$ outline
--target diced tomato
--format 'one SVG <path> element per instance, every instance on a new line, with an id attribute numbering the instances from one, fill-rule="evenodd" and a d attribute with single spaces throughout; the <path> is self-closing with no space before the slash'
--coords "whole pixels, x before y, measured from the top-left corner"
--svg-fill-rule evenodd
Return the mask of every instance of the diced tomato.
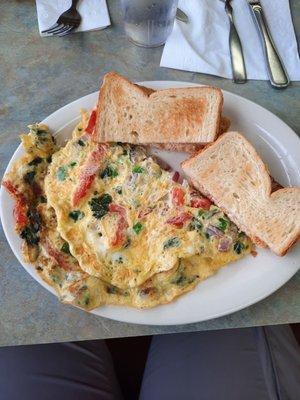
<path id="1" fill-rule="evenodd" d="M 68 262 L 67 257 L 65 254 L 55 248 L 51 241 L 47 238 L 43 241 L 43 245 L 46 251 L 51 258 L 54 259 L 61 268 L 67 271 L 74 269 L 74 267 L 72 264 Z"/>
<path id="2" fill-rule="evenodd" d="M 82 167 L 79 177 L 79 183 L 77 186 L 73 195 L 72 203 L 73 207 L 77 206 L 82 198 L 84 198 L 88 191 L 92 185 L 95 178 L 96 174 L 100 167 L 100 161 L 102 160 L 106 150 L 106 146 L 102 144 L 99 144 L 97 149 L 92 152 L 89 156 L 86 162 Z"/>
<path id="3" fill-rule="evenodd" d="M 92 135 L 95 127 L 96 121 L 96 110 L 93 110 L 91 114 L 89 119 L 88 124 L 85 130 L 88 134 Z"/>
<path id="4" fill-rule="evenodd" d="M 109 211 L 117 213 L 118 215 L 117 229 L 115 235 L 111 241 L 111 245 L 114 247 L 117 246 L 121 246 L 124 242 L 126 238 L 126 228 L 128 227 L 128 223 L 126 219 L 126 212 L 125 208 L 116 204 L 110 202 L 109 207 Z"/>
<path id="5" fill-rule="evenodd" d="M 12 183 L 13 182 L 7 181 L 2 181 L 2 185 L 4 186 L 8 193 L 15 197 L 19 196 L 19 193 L 17 189 Z"/>
<path id="6" fill-rule="evenodd" d="M 185 195 L 185 193 L 183 189 L 177 187 L 172 189 L 172 201 L 173 205 L 177 206 L 181 206 L 184 205 Z"/>
<path id="7" fill-rule="evenodd" d="M 114 212 L 118 213 L 122 215 L 126 215 L 126 211 L 125 208 L 114 203 L 110 203 L 109 206 L 109 210 L 110 212 Z"/>
<path id="8" fill-rule="evenodd" d="M 154 210 L 152 209 L 148 207 L 148 208 L 140 210 L 138 214 L 138 218 L 142 218 L 141 219 L 148 215 L 149 214 Z"/>
<path id="9" fill-rule="evenodd" d="M 212 203 L 208 198 L 202 197 L 193 197 L 191 200 L 191 207 L 198 208 L 200 208 L 208 210 L 210 207 Z"/>
<path id="10" fill-rule="evenodd" d="M 73 207 L 77 206 L 82 198 L 85 196 L 89 189 L 91 187 L 95 176 L 91 175 L 89 176 L 85 176 L 87 177 L 80 176 L 79 180 L 79 184 L 76 189 L 74 194 L 73 197 L 72 203 Z"/>
<path id="11" fill-rule="evenodd" d="M 16 228 L 17 230 L 21 229 L 26 226 L 27 220 L 27 208 L 23 199 L 19 198 L 17 198 L 14 206 L 13 213 L 15 220 L 16 224 Z"/>
<path id="12" fill-rule="evenodd" d="M 184 224 L 192 219 L 192 215 L 189 213 L 185 212 L 175 217 L 173 217 L 169 219 L 166 221 L 167 223 L 175 226 L 179 228 L 182 228 Z"/>
<path id="13" fill-rule="evenodd" d="M 25 199 L 22 193 L 20 193 L 16 187 L 9 181 L 3 181 L 2 184 L 8 192 L 15 200 L 15 204 L 13 209 L 13 213 L 16 224 L 16 229 L 18 230 L 23 228 L 26 224 L 28 219 L 27 216 L 27 208 Z"/>

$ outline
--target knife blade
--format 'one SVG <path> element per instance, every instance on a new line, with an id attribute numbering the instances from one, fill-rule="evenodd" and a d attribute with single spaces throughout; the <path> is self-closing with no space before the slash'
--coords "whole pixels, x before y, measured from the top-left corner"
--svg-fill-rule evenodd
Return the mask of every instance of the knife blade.
<path id="1" fill-rule="evenodd" d="M 248 3 L 254 20 L 260 36 L 264 52 L 265 59 L 267 64 L 267 68 L 270 82 L 273 87 L 280 89 L 285 88 L 289 85 L 290 81 L 287 73 L 283 63 L 277 50 L 273 40 L 269 29 L 267 23 L 261 4 L 259 0 L 246 0 Z"/>
<path id="2" fill-rule="evenodd" d="M 231 60 L 233 79 L 234 83 L 242 84 L 240 83 L 246 83 L 247 79 L 245 64 L 243 55 L 243 51 L 240 39 L 236 28 L 234 19 L 233 14 L 233 9 L 231 5 L 231 0 L 221 0 L 224 4 L 225 10 L 227 14 L 229 21 L 230 26 L 229 35 L 229 45 Z"/>
<path id="3" fill-rule="evenodd" d="M 176 17 L 176 19 L 180 21 L 185 23 L 189 23 L 189 18 L 186 13 L 185 13 L 179 8 L 177 8 Z"/>

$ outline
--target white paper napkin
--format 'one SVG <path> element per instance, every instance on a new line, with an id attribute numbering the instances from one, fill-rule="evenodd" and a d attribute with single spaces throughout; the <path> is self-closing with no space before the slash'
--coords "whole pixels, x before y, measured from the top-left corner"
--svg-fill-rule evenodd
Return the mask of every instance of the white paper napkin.
<path id="1" fill-rule="evenodd" d="M 74 32 L 97 30 L 102 29 L 110 25 L 110 19 L 107 7 L 106 0 L 81 0 L 78 4 L 77 9 L 81 15 L 82 19 L 81 23 L 78 29 L 74 30 Z M 49 36 L 46 34 L 42 34 L 41 32 L 52 26 L 57 20 L 59 16 L 71 6 L 71 0 L 36 0 L 39 31 L 41 36 Z"/>
<path id="2" fill-rule="evenodd" d="M 186 24 L 176 21 L 172 32 L 165 45 L 160 66 L 195 72 L 200 72 L 220 76 L 226 78 L 232 78 L 232 73 L 228 41 L 229 35 L 229 21 L 224 9 L 224 3 L 218 0 L 179 0 L 179 7 L 190 17 L 190 23 Z M 291 80 L 300 80 L 300 63 L 295 34 L 290 13 L 289 0 L 260 0 L 274 41 L 284 63 Z M 248 79 L 268 80 L 268 76 L 262 48 L 259 36 L 246 0 L 233 0 L 232 3 L 237 29 L 242 43 Z"/>

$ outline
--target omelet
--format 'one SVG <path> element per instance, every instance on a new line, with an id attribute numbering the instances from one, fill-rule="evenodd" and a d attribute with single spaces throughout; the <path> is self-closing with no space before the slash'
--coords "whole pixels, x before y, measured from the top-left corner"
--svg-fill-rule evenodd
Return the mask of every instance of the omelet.
<path id="1" fill-rule="evenodd" d="M 87 176 L 93 176 L 88 185 L 78 186 L 86 161 L 99 147 L 84 133 L 84 121 L 76 129 L 70 142 L 60 151 L 46 125 L 31 125 L 29 134 L 21 137 L 26 153 L 4 178 L 2 183 L 15 200 L 14 214 L 16 222 L 16 230 L 23 240 L 22 250 L 25 261 L 32 264 L 43 279 L 54 288 L 60 300 L 88 310 L 107 304 L 124 305 L 141 308 L 147 308 L 170 302 L 178 296 L 193 289 L 200 281 L 207 278 L 224 265 L 249 253 L 253 249 L 250 240 L 232 224 L 220 210 L 190 188 L 186 182 L 178 183 L 176 174 L 164 170 L 140 148 L 114 144 L 100 147 L 101 158 L 97 160 L 98 168 L 90 164 Z M 64 204 L 62 199 L 68 199 L 70 208 L 60 209 Z M 79 187 L 84 196 L 76 199 Z M 54 177 L 56 185 L 50 186 Z"/>
<path id="2" fill-rule="evenodd" d="M 232 247 L 234 239 L 230 236 L 231 224 L 221 211 L 189 186 L 187 182 L 180 183 L 174 181 L 174 172 L 163 170 L 156 161 L 147 155 L 143 148 L 120 144 L 103 144 L 95 143 L 88 134 L 78 138 L 76 133 L 76 137 L 71 140 L 54 156 L 45 181 L 45 188 L 49 204 L 55 209 L 59 233 L 69 244 L 71 252 L 77 259 L 82 269 L 90 275 L 98 277 L 122 289 L 140 285 L 157 273 L 171 270 L 177 265 L 179 260 L 197 255 L 210 257 L 219 253 L 220 237 Z M 224 239 L 225 229 L 227 234 Z"/>

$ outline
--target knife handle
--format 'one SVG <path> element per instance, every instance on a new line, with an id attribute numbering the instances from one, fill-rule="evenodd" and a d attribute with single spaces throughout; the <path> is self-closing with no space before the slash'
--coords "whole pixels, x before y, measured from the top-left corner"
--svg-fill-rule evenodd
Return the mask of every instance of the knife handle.
<path id="1" fill-rule="evenodd" d="M 260 34 L 266 59 L 269 77 L 272 86 L 276 88 L 285 88 L 289 85 L 290 81 L 284 66 L 277 51 L 268 28 L 267 24 L 262 8 L 260 4 L 249 4 L 251 9 L 258 29 Z"/>
<path id="2" fill-rule="evenodd" d="M 236 83 L 246 83 L 247 79 L 243 54 L 241 42 L 233 20 L 233 14 L 231 5 L 226 3 L 225 8 L 229 19 L 230 25 L 229 40 L 229 44 L 231 59 L 232 68 L 233 76 L 233 81 Z"/>

